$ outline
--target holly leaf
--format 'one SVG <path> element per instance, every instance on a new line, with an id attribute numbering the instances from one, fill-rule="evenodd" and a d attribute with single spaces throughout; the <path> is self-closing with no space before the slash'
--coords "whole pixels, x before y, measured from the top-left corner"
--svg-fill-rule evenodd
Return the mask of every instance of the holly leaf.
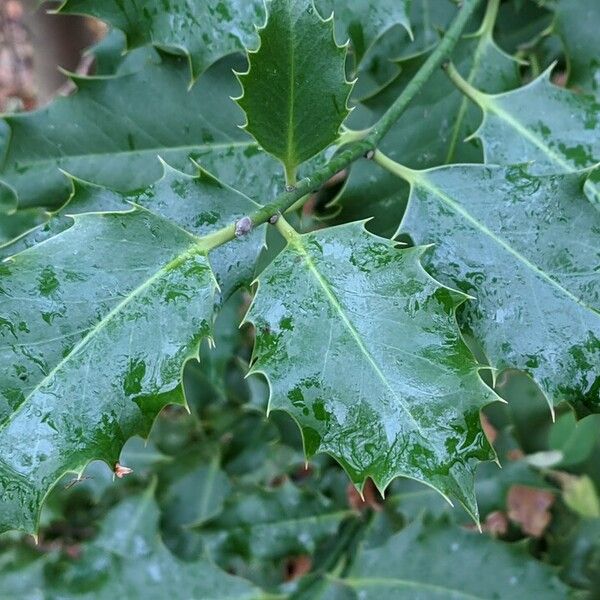
<path id="1" fill-rule="evenodd" d="M 412 36 L 408 15 L 409 0 L 381 0 L 377 2 L 366 2 L 362 0 L 318 0 L 317 7 L 322 15 L 329 15 L 334 13 L 336 22 L 336 34 L 339 41 L 351 40 L 357 66 L 380 37 L 395 26 L 400 25 Z"/>
<path id="2" fill-rule="evenodd" d="M 198 168 L 195 176 L 187 175 L 163 163 L 163 175 L 161 179 L 144 190 L 134 194 L 123 194 L 76 179 L 71 179 L 72 191 L 70 201 L 47 222 L 32 230 L 12 244 L 0 249 L 0 256 L 8 256 L 40 243 L 69 228 L 73 223 L 73 216 L 89 213 L 127 211 L 131 209 L 131 202 L 144 207 L 176 224 L 193 235 L 200 237 L 225 226 L 256 210 L 259 206 L 247 197 L 222 183 L 208 172 Z M 226 244 L 214 250 L 211 255 L 211 264 L 220 288 L 221 298 L 226 299 L 239 287 L 250 284 L 253 277 L 256 261 L 265 242 L 265 228 L 259 228 L 232 244 Z"/>
<path id="3" fill-rule="evenodd" d="M 574 172 L 579 169 L 592 166 L 600 160 L 600 103 L 591 96 L 584 96 L 554 85 L 550 82 L 551 68 L 526 86 L 510 92 L 494 95 L 482 93 L 449 71 L 455 82 L 484 112 L 483 122 L 475 134 L 483 143 L 486 163 L 506 165 L 527 162 L 531 162 L 531 172 L 538 174 L 562 172 Z"/>
<path id="4" fill-rule="evenodd" d="M 513 598 L 517 600 L 527 600 L 533 597 L 561 600 L 569 596 L 569 588 L 559 580 L 552 568 L 532 558 L 524 544 L 511 544 L 495 541 L 487 536 L 457 527 L 452 527 L 440 520 L 429 524 L 416 521 L 388 540 L 383 546 L 367 549 L 361 547 L 351 570 L 345 578 L 330 578 L 332 588 L 327 598 L 341 597 L 344 590 L 363 600 L 376 600 L 383 597 L 397 600 L 447 598 Z M 432 559 L 435 563 L 435 569 L 430 568 Z"/>
<path id="5" fill-rule="evenodd" d="M 479 341 L 492 366 L 498 370 L 514 367 L 528 372 L 542 388 L 550 405 L 566 400 L 584 399 L 597 409 L 600 404 L 600 379 L 594 366 L 600 362 L 600 283 L 597 275 L 600 263 L 600 214 L 586 198 L 583 191 L 585 173 L 549 176 L 533 176 L 522 167 L 455 166 L 405 174 L 412 184 L 410 203 L 399 231 L 408 233 L 417 244 L 434 243 L 436 248 L 428 263 L 434 276 L 475 296 L 478 300 L 467 305 L 462 318 Z"/>
<path id="6" fill-rule="evenodd" d="M 334 39 L 332 20 L 323 21 L 310 1 L 298 0 L 268 0 L 268 20 L 260 32 L 260 48 L 249 54 L 249 70 L 239 76 L 244 93 L 237 101 L 246 114 L 247 123 L 244 128 L 255 137 L 259 144 L 283 163 L 290 182 L 294 182 L 296 168 L 335 141 L 341 124 L 349 112 L 347 103 L 352 86 L 345 79 L 345 66 L 346 48 L 337 46 Z"/>
<path id="7" fill-rule="evenodd" d="M 35 533 L 41 504 L 49 490 L 65 472 L 79 472 L 94 458 L 115 465 L 124 442 L 135 434 L 146 435 L 154 418 L 163 406 L 170 403 L 185 404 L 180 376 L 185 361 L 198 355 L 200 340 L 210 335 L 217 284 L 209 264 L 203 240 L 158 215 L 140 207 L 126 213 L 109 213 L 78 216 L 70 229 L 0 264 L 0 342 L 0 362 L 5 366 L 0 377 L 0 515 L 0 530 L 16 528 Z"/>
<path id="8" fill-rule="evenodd" d="M 476 520 L 477 510 L 473 489 L 473 471 L 478 461 L 488 459 L 494 454 L 480 427 L 479 409 L 498 398 L 480 381 L 479 367 L 461 337 L 455 318 L 455 310 L 467 297 L 436 282 L 427 275 L 419 262 L 425 248 L 397 250 L 394 243 L 368 234 L 361 222 L 304 235 L 291 234 L 288 246 L 259 277 L 259 290 L 246 319 L 256 324 L 257 336 L 251 373 L 263 373 L 271 386 L 270 410 L 285 410 L 300 426 L 307 456 L 326 451 L 340 463 L 360 490 L 369 476 L 382 492 L 396 476 L 406 476 L 431 485 L 443 494 L 457 497 Z M 315 357 L 313 348 L 321 348 L 320 359 Z"/>
<path id="9" fill-rule="evenodd" d="M 6 116 L 3 123 L 8 132 L 0 142 L 0 151 L 5 157 L 0 170 L 0 179 L 14 190 L 22 207 L 37 206 L 59 207 L 68 199 L 71 191 L 70 182 L 59 169 L 79 178 L 122 192 L 143 189 L 161 177 L 162 169 L 158 156 L 180 170 L 193 173 L 196 169 L 190 159 L 200 163 L 223 181 L 240 189 L 252 189 L 260 199 L 272 195 L 278 188 L 275 161 L 259 150 L 257 144 L 235 125 L 243 119 L 242 113 L 229 98 L 238 89 L 231 68 L 238 63 L 227 58 L 206 72 L 198 83 L 188 92 L 186 66 L 181 59 L 164 58 L 161 64 L 150 64 L 135 72 L 116 77 L 76 78 L 79 91 L 70 97 L 59 98 L 47 107 L 32 113 Z"/>
<path id="10" fill-rule="evenodd" d="M 554 6 L 555 15 L 554 29 L 561 39 L 565 47 L 568 66 L 568 80 L 570 85 L 592 93 L 600 100 L 600 42 L 595 25 L 600 22 L 600 4 L 594 0 L 581 0 L 575 3 L 567 0 L 557 0 Z"/>
<path id="11" fill-rule="evenodd" d="M 210 66 L 223 57 L 256 45 L 255 24 L 264 21 L 264 6 L 262 0 L 229 0 L 226 4 L 220 0 L 206 0 L 191 2 L 187 0 L 170 0 L 166 3 L 161 0 L 65 0 L 59 10 L 63 13 L 89 15 L 107 22 L 126 34 L 127 48 L 135 48 L 149 44 L 172 53 L 185 56 L 188 62 L 193 82 Z"/>

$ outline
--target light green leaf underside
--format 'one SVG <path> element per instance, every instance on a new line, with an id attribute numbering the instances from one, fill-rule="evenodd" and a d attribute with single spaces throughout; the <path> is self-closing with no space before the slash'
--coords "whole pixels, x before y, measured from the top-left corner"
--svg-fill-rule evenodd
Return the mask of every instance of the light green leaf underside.
<path id="1" fill-rule="evenodd" d="M 231 70 L 238 62 L 225 59 L 206 72 L 192 90 L 188 92 L 186 65 L 181 59 L 164 58 L 161 64 L 148 64 L 143 69 L 126 75 L 104 78 L 77 79 L 78 90 L 73 96 L 58 99 L 47 107 L 32 113 L 6 117 L 2 123 L 4 133 L 0 139 L 0 152 L 4 157 L 0 171 L 0 179 L 16 191 L 21 206 L 60 206 L 69 198 L 70 184 L 59 168 L 79 178 L 123 192 L 141 189 L 158 180 L 163 175 L 158 155 L 178 169 L 191 173 L 196 170 L 190 159 L 195 160 L 225 182 L 239 189 L 251 189 L 259 201 L 274 194 L 279 188 L 276 162 L 259 150 L 256 143 L 236 125 L 243 121 L 243 114 L 228 97 L 239 89 Z"/>
<path id="2" fill-rule="evenodd" d="M 200 237 L 217 230 L 256 210 L 258 205 L 242 194 L 223 184 L 207 172 L 199 170 L 196 176 L 187 175 L 173 169 L 167 165 L 163 165 L 163 177 L 143 191 L 131 194 L 122 194 L 78 180 L 71 180 L 73 190 L 69 202 L 47 222 L 4 247 L 0 246 L 0 258 L 12 255 L 37 244 L 69 228 L 73 222 L 73 215 L 97 212 L 121 212 L 130 210 L 133 202 L 172 222 L 191 234 Z M 211 264 L 220 288 L 221 296 L 225 299 L 241 286 L 249 285 L 253 277 L 256 261 L 265 241 L 265 228 L 259 228 L 243 238 L 217 248 L 211 254 Z"/>
<path id="3" fill-rule="evenodd" d="M 246 130 L 253 135 L 262 147 L 283 162 L 290 180 L 296 167 L 336 141 L 340 125 L 348 113 L 347 103 L 351 88 L 345 77 L 345 48 L 337 46 L 334 39 L 332 22 L 322 20 L 310 0 L 268 0 L 268 20 L 264 28 L 260 30 L 260 48 L 249 55 L 250 63 L 248 72 L 240 75 L 244 95 L 237 100 L 247 116 Z"/>
<path id="4" fill-rule="evenodd" d="M 550 81 L 550 69 L 541 76 L 526 86 L 511 92 L 497 95 L 487 95 L 476 91 L 474 98 L 484 112 L 484 120 L 476 134 L 483 142 L 486 163 L 506 165 L 528 162 L 532 162 L 530 171 L 537 174 L 564 172 L 573 172 L 579 169 L 592 166 L 600 160 L 600 105 L 593 97 L 581 95 L 553 85 Z"/>
<path id="5" fill-rule="evenodd" d="M 336 27 L 336 37 L 340 43 L 344 43 L 350 38 L 357 65 L 377 40 L 390 29 L 397 25 L 401 25 L 407 32 L 411 32 L 407 11 L 410 0 L 380 0 L 373 2 L 362 0 L 318 0 L 316 5 L 321 15 L 327 17 L 334 12 Z"/>
<path id="6" fill-rule="evenodd" d="M 264 21 L 264 0 L 195 0 L 191 2 L 187 0 L 65 0 L 60 10 L 64 13 L 90 15 L 105 21 L 126 33 L 128 48 L 134 48 L 149 44 L 176 54 L 187 56 L 193 80 L 197 79 L 209 66 L 226 55 L 255 46 L 257 41 L 255 26 Z"/>
<path id="7" fill-rule="evenodd" d="M 340 598 L 359 598 L 363 600 L 379 600 L 383 598 L 397 600 L 487 600 L 493 598 L 510 598 L 516 600 L 528 600 L 535 598 L 562 600 L 569 596 L 569 589 L 558 578 L 551 567 L 535 560 L 528 553 L 524 544 L 509 544 L 494 540 L 485 535 L 450 526 L 442 521 L 428 524 L 416 521 L 399 533 L 393 536 L 381 547 L 360 550 L 350 573 L 343 579 L 331 578 L 330 589 L 322 596 L 323 600 L 332 600 Z M 341 595 L 344 589 L 352 592 L 352 596 Z"/>
<path id="8" fill-rule="evenodd" d="M 444 494 L 456 496 L 476 519 L 477 509 L 473 492 L 473 470 L 477 461 L 490 459 L 491 450 L 479 424 L 479 409 L 498 398 L 479 379 L 478 365 L 466 347 L 457 328 L 454 311 L 465 297 L 434 282 L 423 270 L 419 261 L 423 248 L 400 251 L 390 242 L 367 234 L 361 222 L 297 237 L 259 277 L 259 291 L 247 317 L 258 329 L 252 372 L 265 374 L 271 386 L 270 409 L 285 410 L 300 424 L 308 456 L 320 451 L 334 455 L 360 488 L 369 476 L 383 490 L 395 476 L 407 476 L 434 486 Z M 314 348 L 320 348 L 321 360 L 314 360 Z"/>
<path id="9" fill-rule="evenodd" d="M 99 458 L 114 466 L 125 440 L 136 434 L 146 435 L 156 414 L 167 403 L 184 401 L 180 379 L 184 362 L 197 355 L 201 338 L 210 335 L 217 285 L 199 239 L 163 218 L 139 208 L 131 212 L 78 216 L 72 228 L 0 264 L 0 457 L 0 530 L 15 528 L 35 532 L 41 504 L 50 487 L 67 471 L 80 472 L 89 461 Z"/>
<path id="10" fill-rule="evenodd" d="M 519 167 L 456 166 L 415 173 L 409 206 L 400 231 L 410 234 L 417 244 L 434 243 L 436 248 L 428 263 L 436 277 L 476 297 L 477 301 L 469 304 L 463 314 L 464 321 L 479 340 L 492 365 L 499 369 L 514 367 L 530 372 L 551 402 L 586 400 L 596 410 L 600 405 L 600 379 L 596 368 L 600 359 L 600 214 L 586 198 L 583 189 L 585 174 L 534 176 Z"/>
<path id="11" fill-rule="evenodd" d="M 598 36 L 598 25 L 600 21 L 600 4 L 595 0 L 579 0 L 575 2 L 568 0 L 557 0 L 554 8 L 555 14 L 554 29 L 561 38 L 565 48 L 568 63 L 569 85 L 582 90 L 592 93 L 600 100 L 600 36 Z"/>
<path id="12" fill-rule="evenodd" d="M 381 144 L 381 149 L 389 156 L 413 168 L 427 168 L 449 162 L 483 162 L 483 154 L 477 142 L 463 142 L 476 130 L 481 118 L 479 109 L 459 92 L 441 71 L 434 74 Z M 367 227 L 380 234 L 391 235 L 396 229 L 404 211 L 409 192 L 407 186 L 398 185 L 397 177 L 384 172 L 371 162 L 364 161 L 353 164 L 346 186 L 334 205 L 341 207 L 341 219 L 347 220 L 374 217 Z M 454 52 L 453 59 L 461 73 L 480 88 L 490 92 L 499 92 L 516 87 L 519 83 L 517 64 L 500 50 L 489 35 L 461 40 Z M 400 62 L 401 74 L 378 94 L 365 100 L 351 115 L 350 126 L 359 129 L 372 125 L 382 114 L 415 74 L 429 55 L 427 52 Z"/>
<path id="13" fill-rule="evenodd" d="M 222 600 L 261 600 L 267 596 L 249 582 L 224 572 L 205 558 L 191 562 L 183 562 L 172 554 L 163 544 L 160 538 L 159 523 L 160 513 L 152 495 L 152 489 L 143 494 L 131 496 L 117 504 L 105 517 L 98 535 L 93 541 L 83 544 L 81 558 L 69 561 L 54 554 L 39 555 L 31 559 L 26 571 L 20 571 L 21 577 L 28 577 L 28 586 L 23 586 L 5 574 L 0 574 L 0 584 L 3 592 L 21 600 L 33 600 L 41 598 L 59 598 L 67 600 L 114 600 L 115 598 L 161 600 L 167 597 L 177 600 L 201 599 Z"/>

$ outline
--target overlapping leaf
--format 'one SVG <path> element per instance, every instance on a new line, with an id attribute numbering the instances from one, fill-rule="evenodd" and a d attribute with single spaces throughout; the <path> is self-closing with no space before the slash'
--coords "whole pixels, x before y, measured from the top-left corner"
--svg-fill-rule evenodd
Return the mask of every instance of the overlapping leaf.
<path id="1" fill-rule="evenodd" d="M 473 491 L 473 470 L 477 461 L 489 459 L 492 451 L 479 425 L 479 408 L 498 399 L 479 379 L 478 365 L 460 336 L 453 311 L 466 297 L 437 283 L 427 275 L 419 263 L 423 248 L 400 251 L 391 242 L 369 235 L 361 222 L 301 236 L 293 234 L 287 247 L 259 277 L 259 291 L 247 318 L 256 325 L 257 335 L 252 373 L 265 373 L 271 387 L 270 409 L 288 411 L 301 426 L 307 455 L 328 452 L 340 462 L 360 489 L 370 476 L 382 491 L 395 476 L 407 476 L 433 485 L 444 494 L 456 496 L 474 517 L 478 514 Z M 322 360 L 314 360 L 314 348 L 320 348 Z"/>
<path id="2" fill-rule="evenodd" d="M 464 139 L 474 132 L 480 121 L 480 113 L 445 80 L 443 73 L 439 72 L 432 77 L 383 141 L 380 147 L 390 156 L 414 168 L 425 168 L 449 162 L 481 162 L 483 158 L 479 145 L 474 142 L 464 143 Z M 359 162 L 353 165 L 346 186 L 337 202 L 344 220 L 375 217 L 368 227 L 380 234 L 392 235 L 404 211 L 409 190 L 371 163 Z M 487 27 L 477 36 L 462 40 L 454 51 L 454 58 L 461 72 L 474 84 L 490 92 L 510 89 L 518 85 L 517 63 L 501 51 L 494 41 Z M 396 79 L 374 96 L 363 101 L 351 116 L 350 125 L 358 130 L 369 126 L 385 111 L 418 70 L 429 55 L 429 52 L 400 61 L 401 72 Z"/>
<path id="3" fill-rule="evenodd" d="M 418 2 L 409 2 L 407 8 L 408 20 L 410 24 L 411 32 L 398 27 L 389 30 L 377 40 L 358 66 L 357 79 L 352 95 L 353 99 L 361 100 L 373 96 L 396 78 L 400 71 L 399 65 L 407 58 L 414 57 L 428 51 L 440 41 L 440 31 L 444 31 L 453 17 L 456 13 L 457 7 L 449 2 L 432 2 L 419 0 Z"/>
<path id="4" fill-rule="evenodd" d="M 407 13 L 410 4 L 408 0 L 381 0 L 377 2 L 370 2 L 363 0 L 318 0 L 317 7 L 322 15 L 327 16 L 334 12 L 338 40 L 343 43 L 348 39 L 351 40 L 356 62 L 359 63 L 372 46 L 382 35 L 395 26 L 399 25 L 411 33 L 410 25 Z"/>
<path id="5" fill-rule="evenodd" d="M 464 319 L 482 345 L 492 365 L 498 369 L 516 367 L 532 374 L 551 402 L 584 398 L 597 410 L 600 406 L 600 379 L 596 368 L 600 359 L 600 215 L 583 193 L 585 174 L 534 176 L 521 167 L 456 166 L 406 174 L 412 185 L 411 200 L 400 230 L 411 235 L 417 244 L 433 243 L 437 246 L 429 263 L 436 277 L 459 287 L 477 298 L 464 313 Z"/>
<path id="6" fill-rule="evenodd" d="M 0 248 L 0 257 L 9 256 L 39 243 L 63 231 L 72 225 L 74 215 L 96 212 L 130 210 L 132 201 L 166 218 L 192 234 L 200 237 L 227 225 L 256 210 L 258 205 L 242 194 L 223 184 L 204 170 L 199 170 L 196 176 L 187 175 L 163 164 L 163 177 L 143 191 L 132 194 L 123 194 L 78 180 L 71 180 L 73 190 L 69 202 L 47 222 L 32 230 L 11 244 Z M 221 290 L 222 297 L 226 298 L 240 286 L 249 284 L 253 276 L 256 261 L 264 242 L 264 227 L 235 242 L 215 249 L 211 255 L 211 263 Z"/>
<path id="7" fill-rule="evenodd" d="M 495 95 L 485 94 L 459 81 L 462 88 L 479 106 L 484 111 L 484 120 L 475 135 L 483 142 L 486 163 L 507 165 L 532 161 L 531 171 L 538 174 L 562 172 L 573 172 L 579 169 L 592 166 L 600 160 L 600 103 L 592 97 L 578 94 L 552 84 L 550 80 L 551 71 L 547 70 L 544 74 L 526 86 L 510 92 Z"/>
<path id="8" fill-rule="evenodd" d="M 191 2 L 186 0 L 94 0 L 65 0 L 60 9 L 62 13 L 91 15 L 109 23 L 126 34 L 128 47 L 133 48 L 152 43 L 157 47 L 187 57 L 193 80 L 197 79 L 208 67 L 224 56 L 256 45 L 255 25 L 264 21 L 264 4 L 262 0 L 204 0 Z"/>
<path id="9" fill-rule="evenodd" d="M 250 64 L 248 72 L 239 76 L 243 86 L 243 95 L 237 100 L 247 117 L 246 130 L 253 135 L 263 148 L 283 162 L 290 183 L 294 181 L 296 168 L 335 141 L 341 124 L 348 114 L 347 101 L 352 86 L 345 79 L 345 48 L 337 46 L 334 39 L 332 21 L 322 21 L 311 0 L 270 0 L 268 4 L 268 20 L 260 35 L 260 49 L 250 54 Z"/>
<path id="10" fill-rule="evenodd" d="M 386 598 L 397 600 L 463 598 L 509 598 L 517 600 L 528 600 L 533 597 L 561 600 L 568 597 L 569 589 L 558 578 L 550 567 L 533 559 L 522 544 L 504 544 L 477 533 L 451 527 L 442 521 L 428 524 L 417 521 L 392 537 L 381 547 L 361 550 L 348 576 L 344 578 L 332 578 L 329 589 L 322 597 L 328 600 L 336 598 L 360 598 L 364 600 L 375 600 Z"/>
<path id="11" fill-rule="evenodd" d="M 59 169 L 85 180 L 123 192 L 133 191 L 147 186 L 160 178 L 162 171 L 158 156 L 181 170 L 193 172 L 195 168 L 189 158 L 194 159 L 227 183 L 241 189 L 251 189 L 259 201 L 276 190 L 276 162 L 259 150 L 257 144 L 236 126 L 244 119 L 242 113 L 229 98 L 238 89 L 230 68 L 236 64 L 229 59 L 222 61 L 206 72 L 194 88 L 188 92 L 186 67 L 181 59 L 166 58 L 159 64 L 147 64 L 143 69 L 117 77 L 77 78 L 78 92 L 71 97 L 58 99 L 47 107 L 32 113 L 4 117 L 0 151 L 4 158 L 0 170 L 0 180 L 12 189 L 21 206 L 61 206 L 71 191 L 69 182 Z"/>

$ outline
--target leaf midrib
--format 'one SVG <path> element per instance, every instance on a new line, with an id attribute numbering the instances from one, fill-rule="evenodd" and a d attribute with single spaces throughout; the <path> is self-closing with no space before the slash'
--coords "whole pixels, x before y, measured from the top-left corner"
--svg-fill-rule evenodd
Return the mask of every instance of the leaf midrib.
<path id="1" fill-rule="evenodd" d="M 327 281 L 318 270 L 311 257 L 304 246 L 300 237 L 293 241 L 293 247 L 301 256 L 309 271 L 322 289 L 328 300 L 340 317 L 344 325 L 353 338 L 362 354 L 381 381 L 408 416 L 413 424 L 417 432 L 425 439 L 427 439 L 425 434 L 405 403 L 396 393 L 367 348 L 363 342 L 358 332 L 349 318 L 346 314 L 342 305 Z"/>
<path id="2" fill-rule="evenodd" d="M 568 290 L 506 242 L 499 237 L 486 226 L 475 218 L 465 209 L 440 189 L 426 180 L 425 176 L 419 176 L 415 181 L 415 185 L 421 187 L 437 196 L 451 208 L 456 213 L 460 215 L 482 233 L 488 237 L 495 243 L 501 247 L 532 271 L 550 284 L 571 300 L 586 310 L 590 312 L 596 317 L 600 317 L 600 311 L 587 304 Z"/>

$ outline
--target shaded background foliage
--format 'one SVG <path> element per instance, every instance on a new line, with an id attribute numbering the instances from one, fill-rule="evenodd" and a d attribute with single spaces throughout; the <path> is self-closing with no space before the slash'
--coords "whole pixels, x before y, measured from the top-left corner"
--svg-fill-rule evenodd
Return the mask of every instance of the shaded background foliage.
<path id="1" fill-rule="evenodd" d="M 68 475 L 54 487 L 44 505 L 38 542 L 13 532 L 0 536 L 0 598 L 108 597 L 122 592 L 132 597 L 177 597 L 179 584 L 189 586 L 186 597 L 371 599 L 376 593 L 360 581 L 390 577 L 426 582 L 431 596 L 449 587 L 490 598 L 600 597 L 600 445 L 598 417 L 585 405 L 558 404 L 553 422 L 545 397 L 528 376 L 516 371 L 503 371 L 494 388 L 507 402 L 484 410 L 484 427 L 504 468 L 490 462 L 479 466 L 475 485 L 484 534 L 478 534 L 464 510 L 450 507 L 435 491 L 405 479 L 394 480 L 384 500 L 369 482 L 361 499 L 335 461 L 321 454 L 306 464 L 297 427 L 283 412 L 264 418 L 269 389 L 261 379 L 243 377 L 252 354 L 252 327 L 236 328 L 250 301 L 244 290 L 227 299 L 216 325 L 216 352 L 203 347 L 201 363 L 189 362 L 183 378 L 191 413 L 177 406 L 164 409 L 154 425 L 147 443 L 135 437 L 126 444 L 119 462 L 134 471 L 120 480 L 105 463 L 91 463 L 79 480 Z M 553 82 L 598 96 L 598 53 L 593 46 L 599 21 L 592 0 L 583 1 L 576 15 L 568 1 L 511 0 L 502 2 L 492 42 L 469 38 L 456 49 L 453 60 L 476 87 L 492 94 L 531 81 L 557 60 Z M 54 93 L 70 94 L 72 86 L 38 65 L 48 60 L 50 45 L 63 49 L 52 60 L 72 70 L 98 74 L 135 73 L 142 66 L 173 60 L 144 45 L 123 57 L 123 35 L 116 30 L 107 34 L 97 21 L 60 17 L 28 17 L 13 0 L 2 6 L 0 96 L 3 111 L 16 111 L 46 104 Z M 356 128 L 369 126 L 420 65 L 456 10 L 450 1 L 431 2 L 429 18 L 424 18 L 421 3 L 413 2 L 409 16 L 413 40 L 399 22 L 346 66 L 349 76 L 360 75 L 352 97 L 358 107 L 349 123 Z M 483 154 L 480 141 L 460 142 L 477 128 L 481 115 L 441 73 L 434 76 L 386 141 L 409 167 L 421 168 L 453 162 L 482 162 Z M 374 178 L 375 165 L 360 162 L 322 188 L 296 219 L 304 231 L 374 215 L 370 227 L 381 235 L 393 235 L 408 201 L 408 189 L 387 175 Z M 10 217 L 0 216 L 0 244 L 48 218 L 46 211 L 33 206 Z M 503 74 L 502 85 L 478 71 L 473 56 L 479 46 L 489 64 Z M 69 36 L 48 30 L 52 18 L 69 32 Z M 92 55 L 79 52 L 101 38 Z M 65 39 L 78 41 L 63 55 Z M 365 204 L 365 190 L 378 202 Z M 389 598 L 405 597 L 390 587 Z M 279 248 L 271 243 L 268 251 L 273 257 Z"/>

